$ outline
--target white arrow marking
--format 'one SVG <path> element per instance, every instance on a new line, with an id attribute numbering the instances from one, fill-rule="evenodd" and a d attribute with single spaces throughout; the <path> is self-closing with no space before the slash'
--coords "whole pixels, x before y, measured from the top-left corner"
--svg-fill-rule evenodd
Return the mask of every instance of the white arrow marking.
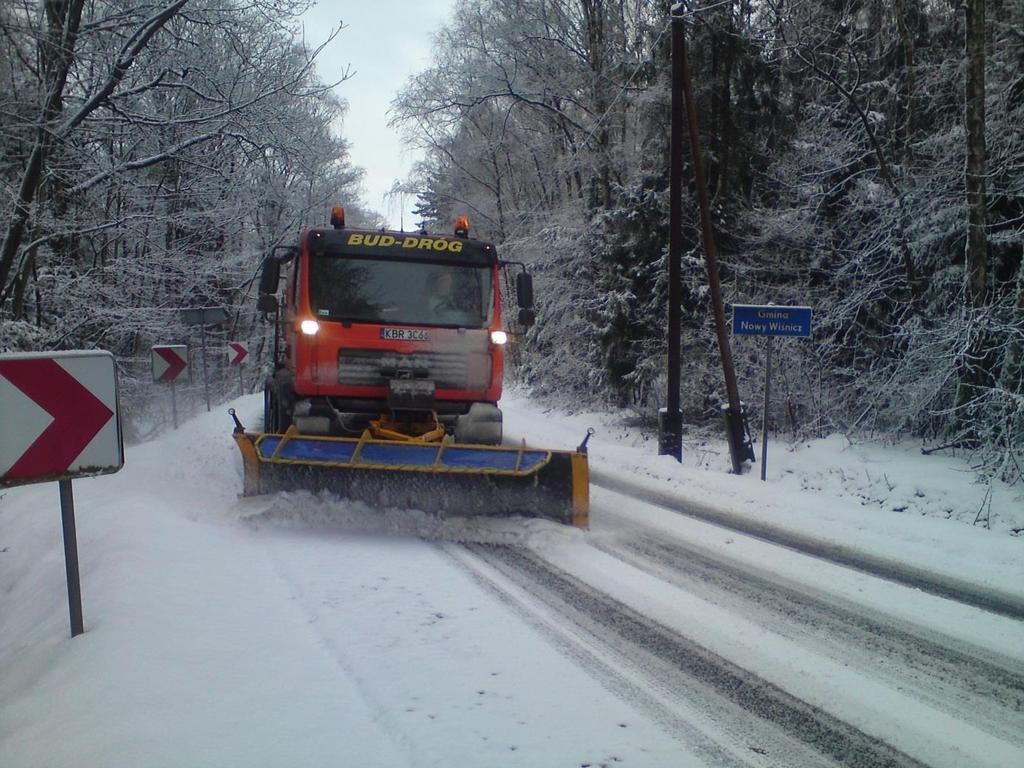
<path id="1" fill-rule="evenodd" d="M 29 397 L 4 377 L 0 375 L 0 424 L 4 425 L 3 430 L 4 434 L 0 440 L 0 477 L 6 474 L 10 469 L 33 444 L 54 420 L 52 416 Z"/>

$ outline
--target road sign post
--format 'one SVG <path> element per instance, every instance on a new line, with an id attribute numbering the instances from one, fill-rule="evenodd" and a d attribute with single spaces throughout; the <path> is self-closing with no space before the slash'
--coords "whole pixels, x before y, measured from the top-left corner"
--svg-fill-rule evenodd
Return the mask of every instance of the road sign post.
<path id="1" fill-rule="evenodd" d="M 201 350 L 203 369 L 204 389 L 207 411 L 211 409 L 207 363 L 205 329 L 208 324 L 213 325 L 223 323 L 227 318 L 227 311 L 222 307 L 207 307 L 203 308 L 197 308 L 181 309 L 180 315 L 183 322 L 187 325 L 201 325 Z"/>
<path id="2" fill-rule="evenodd" d="M 766 482 L 767 449 L 768 435 L 768 424 L 767 417 L 770 399 L 770 375 L 772 360 L 772 336 L 768 336 L 766 340 L 766 353 L 765 374 L 763 407 L 762 430 L 762 449 L 761 480 Z"/>
<path id="3" fill-rule="evenodd" d="M 205 328 L 205 324 L 201 324 L 201 353 L 203 370 L 204 388 L 204 395 L 208 413 L 211 409 L 208 375 L 206 349 Z"/>
<path id="4" fill-rule="evenodd" d="M 0 487 L 58 480 L 59 486 L 71 632 L 73 638 L 84 631 L 72 484 L 72 478 L 114 473 L 123 467 L 124 457 L 114 357 L 108 352 L 96 351 L 51 352 L 0 355 L 0 446 Z"/>
<path id="5" fill-rule="evenodd" d="M 770 395 L 770 384 L 772 353 L 772 339 L 776 336 L 784 336 L 805 338 L 810 336 L 813 312 L 810 307 L 794 306 L 756 305 L 733 305 L 733 335 L 766 336 L 766 355 L 762 428 L 762 451 L 761 480 L 766 481 L 768 431 L 767 424 Z"/>
<path id="6" fill-rule="evenodd" d="M 60 480 L 59 487 L 67 585 L 71 632 L 72 638 L 84 633 L 84 622 L 81 598 L 81 588 L 77 546 L 73 493 L 71 480 Z"/>
<path id="7" fill-rule="evenodd" d="M 186 345 L 159 345 L 151 347 L 151 358 L 153 381 L 161 383 L 169 383 L 171 391 L 172 416 L 174 429 L 177 429 L 178 423 L 176 403 L 175 382 L 178 377 L 188 369 L 188 350 Z"/>

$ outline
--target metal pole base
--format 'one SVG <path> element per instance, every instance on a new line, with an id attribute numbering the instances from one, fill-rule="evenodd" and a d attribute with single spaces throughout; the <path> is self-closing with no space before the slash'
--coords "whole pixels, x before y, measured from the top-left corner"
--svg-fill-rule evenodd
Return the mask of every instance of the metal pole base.
<path id="1" fill-rule="evenodd" d="M 677 461 L 682 462 L 682 414 L 678 411 L 670 412 L 665 407 L 659 410 L 659 455 L 672 455 Z"/>

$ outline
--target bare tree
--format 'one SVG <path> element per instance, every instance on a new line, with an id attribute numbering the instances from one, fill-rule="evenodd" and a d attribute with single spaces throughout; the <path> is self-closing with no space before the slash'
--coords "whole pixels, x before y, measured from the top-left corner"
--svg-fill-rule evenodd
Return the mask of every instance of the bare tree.
<path id="1" fill-rule="evenodd" d="M 0 292 L 7 286 L 13 264 L 23 239 L 26 226 L 52 143 L 67 135 L 113 94 L 139 55 L 158 31 L 187 4 L 188 0 L 179 0 L 158 10 L 132 29 L 102 83 L 71 116 L 63 116 L 63 101 L 68 75 L 74 61 L 82 16 L 83 0 L 48 0 L 44 4 L 47 28 L 39 41 L 39 59 L 42 66 L 43 102 L 38 114 L 35 140 L 27 158 L 13 207 L 0 249 Z"/>

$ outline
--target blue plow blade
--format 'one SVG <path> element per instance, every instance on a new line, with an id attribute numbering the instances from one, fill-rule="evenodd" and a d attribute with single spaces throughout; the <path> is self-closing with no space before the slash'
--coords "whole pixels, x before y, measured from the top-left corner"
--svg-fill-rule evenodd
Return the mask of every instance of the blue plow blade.
<path id="1" fill-rule="evenodd" d="M 586 448 L 564 451 L 519 447 L 498 447 L 443 443 L 421 443 L 285 434 L 257 434 L 236 427 L 234 438 L 243 456 L 245 496 L 289 490 L 331 493 L 379 508 L 415 509 L 444 516 L 524 516 L 545 518 L 586 528 L 589 511 L 589 486 Z"/>
<path id="2" fill-rule="evenodd" d="M 489 470 L 531 472 L 550 459 L 550 452 L 538 450 L 498 449 L 480 447 L 384 442 L 365 442 L 358 454 L 357 461 L 360 465 L 386 467 L 444 468 L 450 470 Z M 274 435 L 268 435 L 256 443 L 262 460 L 297 461 L 308 463 L 336 463 L 351 464 L 359 446 L 359 441 L 323 440 L 298 437 L 286 440 L 279 452 L 283 437 Z"/>

